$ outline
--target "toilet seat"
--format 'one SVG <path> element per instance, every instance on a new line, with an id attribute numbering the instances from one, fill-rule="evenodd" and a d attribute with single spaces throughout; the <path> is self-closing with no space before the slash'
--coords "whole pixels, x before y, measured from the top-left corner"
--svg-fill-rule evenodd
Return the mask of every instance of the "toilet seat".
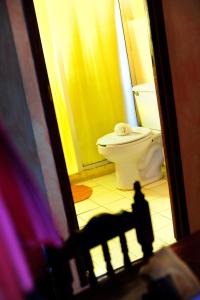
<path id="1" fill-rule="evenodd" d="M 132 127 L 132 131 L 130 134 L 121 136 L 118 135 L 114 132 L 107 134 L 97 140 L 97 145 L 101 146 L 114 145 L 120 145 L 130 143 L 144 138 L 151 134 L 151 130 L 149 128 L 139 127 L 134 127 L 133 129 Z"/>

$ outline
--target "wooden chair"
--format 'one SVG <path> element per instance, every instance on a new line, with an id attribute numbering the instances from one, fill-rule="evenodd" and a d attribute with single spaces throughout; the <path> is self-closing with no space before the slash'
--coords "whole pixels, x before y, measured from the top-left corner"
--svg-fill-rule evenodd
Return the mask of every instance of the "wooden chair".
<path id="1" fill-rule="evenodd" d="M 127 294 L 127 285 L 134 285 L 137 273 L 141 265 L 152 255 L 153 251 L 152 244 L 154 239 L 149 208 L 148 203 L 145 199 L 140 186 L 140 182 L 135 182 L 134 185 L 135 194 L 131 212 L 123 211 L 116 214 L 101 214 L 94 217 L 88 222 L 84 228 L 75 233 L 64 243 L 63 248 L 59 250 L 51 249 L 48 250 L 49 260 L 50 264 L 49 269 L 51 272 L 54 296 L 50 295 L 48 299 L 98 299 L 130 299 L 122 297 Z M 143 258 L 135 262 L 131 262 L 128 254 L 128 250 L 125 233 L 129 230 L 134 228 L 136 231 L 137 239 L 143 251 Z M 106 264 L 107 274 L 100 279 L 95 277 L 92 259 L 90 253 L 90 249 L 99 245 L 102 246 L 103 253 Z M 119 237 L 124 263 L 124 267 L 119 270 L 114 270 L 112 266 L 108 245 L 109 240 L 118 236 Z M 73 295 L 72 282 L 73 284 L 73 278 L 69 262 L 73 257 L 76 260 L 79 272 L 79 277 L 81 286 L 91 286 L 87 290 L 77 295 Z M 130 296 L 132 300 L 134 296 Z"/>

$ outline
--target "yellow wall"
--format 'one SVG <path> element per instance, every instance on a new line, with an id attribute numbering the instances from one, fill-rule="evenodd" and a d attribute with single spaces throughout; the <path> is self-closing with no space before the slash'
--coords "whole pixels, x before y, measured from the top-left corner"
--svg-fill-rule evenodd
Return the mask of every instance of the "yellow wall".
<path id="1" fill-rule="evenodd" d="M 81 161 L 86 165 L 102 160 L 102 157 L 98 154 L 96 142 L 99 137 L 113 130 L 114 125 L 118 122 L 122 122 L 126 121 L 123 95 L 119 63 L 117 42 L 114 9 L 114 1 L 102 0 L 54 0 L 50 1 L 46 0 L 34 0 L 43 47 L 46 62 L 61 136 L 69 174 L 77 172 L 79 163 L 76 159 L 78 153 L 77 149 L 80 150 Z M 76 136 L 78 141 L 76 146 Z"/>
<path id="2" fill-rule="evenodd" d="M 131 74 L 132 81 L 132 85 L 141 84 L 143 83 L 154 82 L 149 42 L 149 32 L 146 12 L 145 11 L 144 0 L 120 0 L 120 5 L 124 30 L 126 41 L 129 62 Z"/>

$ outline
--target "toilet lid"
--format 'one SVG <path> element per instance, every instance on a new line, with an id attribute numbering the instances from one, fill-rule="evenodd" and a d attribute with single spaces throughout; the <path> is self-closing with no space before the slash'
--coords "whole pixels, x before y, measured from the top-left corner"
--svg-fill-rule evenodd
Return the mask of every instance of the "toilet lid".
<path id="1" fill-rule="evenodd" d="M 114 132 L 107 134 L 97 140 L 97 145 L 103 145 L 101 146 L 112 145 L 117 145 L 129 143 L 134 141 L 139 140 L 147 136 L 151 133 L 151 130 L 149 128 L 139 127 L 134 127 L 136 128 L 132 128 L 132 132 L 130 134 L 126 135 L 121 135 L 123 136 L 116 135 L 116 133 Z"/>

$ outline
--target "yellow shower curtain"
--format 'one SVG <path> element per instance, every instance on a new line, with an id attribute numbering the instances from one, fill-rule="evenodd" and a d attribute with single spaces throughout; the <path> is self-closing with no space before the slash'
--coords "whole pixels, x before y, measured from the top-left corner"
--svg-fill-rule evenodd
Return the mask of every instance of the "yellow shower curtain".
<path id="1" fill-rule="evenodd" d="M 47 68 L 62 141 L 64 151 L 69 174 L 75 173 L 83 166 L 97 162 L 103 159 L 98 153 L 96 143 L 98 138 L 107 133 L 113 131 L 114 124 L 126 121 L 123 94 L 120 71 L 119 62 L 114 9 L 114 0 L 41 0 L 34 0 L 34 1 Z"/>

